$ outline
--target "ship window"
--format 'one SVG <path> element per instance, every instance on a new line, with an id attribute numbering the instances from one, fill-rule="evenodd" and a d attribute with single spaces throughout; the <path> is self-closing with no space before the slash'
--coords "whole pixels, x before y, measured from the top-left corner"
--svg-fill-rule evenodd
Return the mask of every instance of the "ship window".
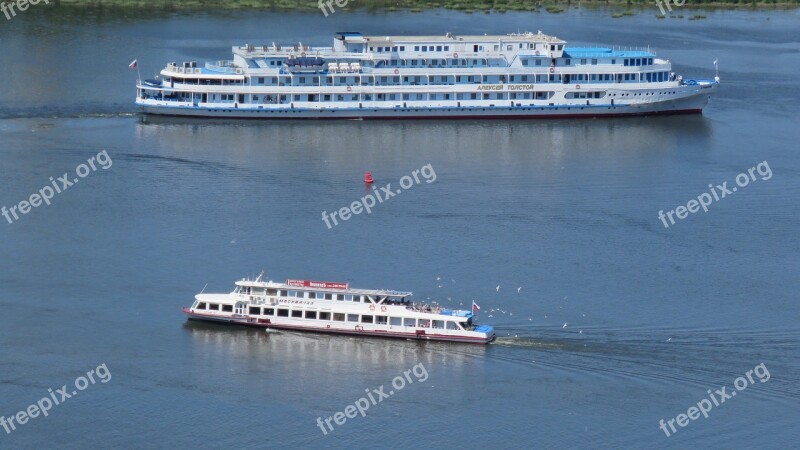
<path id="1" fill-rule="evenodd" d="M 199 303 L 196 309 L 206 309 L 206 303 L 204 302 L 200 302 L 202 303 Z"/>
<path id="2" fill-rule="evenodd" d="M 405 46 L 400 46 L 400 51 L 405 51 Z"/>
<path id="3" fill-rule="evenodd" d="M 358 322 L 358 314 L 348 314 L 347 317 L 347 321 L 350 322 Z"/>
<path id="4" fill-rule="evenodd" d="M 292 310 L 291 315 L 291 317 L 296 318 L 302 318 L 303 314 L 303 311 L 299 310 Z"/>
<path id="5" fill-rule="evenodd" d="M 315 298 L 318 299 L 324 299 L 326 296 L 326 294 L 322 292 L 316 292 L 315 294 Z"/>
<path id="6" fill-rule="evenodd" d="M 264 308 L 263 313 L 263 315 L 269 315 L 271 316 L 275 314 L 274 309 L 272 308 Z"/>
<path id="7" fill-rule="evenodd" d="M 371 315 L 362 315 L 361 318 L 361 322 L 364 323 L 373 323 L 374 319 L 375 318 Z"/>
<path id="8" fill-rule="evenodd" d="M 418 325 L 419 327 L 424 328 L 429 328 L 430 326 L 430 320 L 424 319 L 420 319 Z"/>
<path id="9" fill-rule="evenodd" d="M 275 289 L 267 289 L 267 295 L 270 296 L 275 296 L 277 294 L 277 290 Z"/>
<path id="10" fill-rule="evenodd" d="M 317 312 L 315 311 L 306 311 L 305 314 L 305 318 L 308 319 L 316 319 L 317 317 Z"/>
<path id="11" fill-rule="evenodd" d="M 537 66 L 541 66 L 542 61 L 540 60 L 542 59 L 536 59 L 535 64 Z"/>
<path id="12" fill-rule="evenodd" d="M 414 49 L 414 51 L 419 51 L 420 49 L 420 47 L 419 46 L 415 46 Z"/>
<path id="13" fill-rule="evenodd" d="M 342 313 L 334 313 L 333 316 L 333 320 L 336 321 L 345 321 L 345 315 Z"/>
<path id="14" fill-rule="evenodd" d="M 326 293 L 324 297 L 325 300 L 332 300 L 333 298 L 333 294 L 327 293 Z"/>
<path id="15" fill-rule="evenodd" d="M 222 305 L 222 311 L 225 312 L 232 312 L 233 310 L 233 309 L 232 305 Z"/>
<path id="16" fill-rule="evenodd" d="M 289 310 L 287 309 L 278 309 L 278 314 L 276 314 L 280 317 L 288 317 L 289 315 Z"/>
<path id="17" fill-rule="evenodd" d="M 344 300 L 347 301 L 352 301 L 353 299 L 353 295 L 351 294 L 345 294 L 344 296 Z"/>
<path id="18" fill-rule="evenodd" d="M 287 295 L 287 291 L 285 290 L 281 290 L 280 292 L 280 296 L 286 297 Z"/>
<path id="19" fill-rule="evenodd" d="M 361 296 L 357 295 L 356 294 L 353 298 L 353 302 L 361 302 Z"/>
<path id="20" fill-rule="evenodd" d="M 249 307 L 249 314 L 254 315 L 260 315 L 261 308 L 257 307 Z"/>
<path id="21" fill-rule="evenodd" d="M 219 310 L 219 304 L 209 304 L 209 310 Z"/>
<path id="22" fill-rule="evenodd" d="M 375 324 L 384 324 L 384 326 L 387 322 L 388 317 L 386 316 L 376 316 Z"/>
<path id="23" fill-rule="evenodd" d="M 444 51 L 449 51 L 449 46 L 444 46 Z"/>
<path id="24" fill-rule="evenodd" d="M 459 328 L 456 322 L 448 321 L 447 322 L 447 329 L 452 330 L 459 330 Z"/>
<path id="25" fill-rule="evenodd" d="M 422 46 L 422 51 L 424 52 L 428 51 L 428 46 Z"/>
<path id="26" fill-rule="evenodd" d="M 522 62 L 523 66 L 528 66 L 529 61 L 527 59 L 523 59 Z"/>
<path id="27" fill-rule="evenodd" d="M 319 320 L 330 320 L 331 318 L 331 313 L 329 312 L 320 312 L 319 315 Z"/>
<path id="28" fill-rule="evenodd" d="M 415 327 L 416 325 L 416 319 L 412 318 L 405 318 L 404 321 L 404 326 L 411 327 Z"/>
<path id="29" fill-rule="evenodd" d="M 596 65 L 598 62 L 598 60 L 596 59 L 592 59 L 591 62 L 591 64 Z"/>
<path id="30" fill-rule="evenodd" d="M 390 325 L 395 326 L 401 326 L 402 324 L 402 318 L 398 317 L 390 317 L 389 320 Z"/>
<path id="31" fill-rule="evenodd" d="M 444 321 L 440 320 L 433 320 L 432 328 L 444 328 Z"/>

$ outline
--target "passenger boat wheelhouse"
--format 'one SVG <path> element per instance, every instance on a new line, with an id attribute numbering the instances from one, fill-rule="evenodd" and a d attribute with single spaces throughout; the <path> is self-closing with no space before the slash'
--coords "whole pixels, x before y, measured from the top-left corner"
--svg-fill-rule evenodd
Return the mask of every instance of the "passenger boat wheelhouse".
<path id="1" fill-rule="evenodd" d="M 659 114 L 700 113 L 720 80 L 684 80 L 673 72 L 671 62 L 657 57 L 650 49 L 624 50 L 601 47 L 568 47 L 565 41 L 541 32 L 504 35 L 465 36 L 448 34 L 441 36 L 366 36 L 355 31 L 336 34 L 332 47 L 315 47 L 300 43 L 289 45 L 248 45 L 233 47 L 233 59 L 198 66 L 197 62 L 168 63 L 157 78 L 137 82 L 136 103 L 144 113 L 191 116 L 280 119 L 313 118 L 369 118 L 586 117 Z"/>
<path id="2" fill-rule="evenodd" d="M 413 293 L 384 290 L 351 289 L 348 283 L 289 280 L 285 283 L 265 281 L 260 276 L 254 280 L 244 279 L 236 282 L 234 291 L 228 294 L 199 293 L 191 307 L 182 310 L 191 319 L 272 328 L 413 339 L 464 342 L 486 344 L 496 337 L 492 326 L 475 324 L 473 311 L 454 310 L 412 302 L 409 298 Z"/>

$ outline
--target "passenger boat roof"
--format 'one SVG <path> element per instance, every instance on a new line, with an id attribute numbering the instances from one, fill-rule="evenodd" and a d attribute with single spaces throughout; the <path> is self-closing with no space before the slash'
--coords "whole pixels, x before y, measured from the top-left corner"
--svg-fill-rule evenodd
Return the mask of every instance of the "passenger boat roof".
<path id="1" fill-rule="evenodd" d="M 389 296 L 394 297 L 407 297 L 414 294 L 409 292 L 379 289 L 361 289 L 349 288 L 349 284 L 345 287 L 330 287 L 308 286 L 299 286 L 294 284 L 282 283 L 271 281 L 264 281 L 243 279 L 234 283 L 239 286 L 262 287 L 266 288 L 294 290 L 354 294 L 359 295 Z"/>
<path id="2" fill-rule="evenodd" d="M 470 42 L 528 40 L 542 42 L 564 43 L 564 41 L 554 36 L 545 34 L 540 32 L 536 33 L 517 33 L 505 35 L 454 35 L 449 33 L 446 35 L 392 36 L 364 36 L 354 33 L 349 33 L 343 36 L 343 39 L 349 42 L 369 41 L 388 42 L 396 41 L 401 42 Z"/>

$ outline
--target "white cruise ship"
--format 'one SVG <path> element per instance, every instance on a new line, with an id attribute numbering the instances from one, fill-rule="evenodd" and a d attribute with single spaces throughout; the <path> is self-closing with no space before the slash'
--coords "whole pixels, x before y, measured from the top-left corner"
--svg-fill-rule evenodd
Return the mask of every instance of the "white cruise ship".
<path id="1" fill-rule="evenodd" d="M 348 283 L 299 280 L 289 280 L 285 283 L 265 281 L 260 276 L 254 280 L 244 279 L 236 282 L 234 291 L 227 294 L 199 293 L 191 307 L 182 310 L 191 319 L 270 328 L 424 340 L 449 341 L 485 344 L 491 342 L 496 336 L 492 326 L 475 324 L 472 311 L 446 309 L 439 306 L 414 303 L 408 299 L 413 293 L 382 290 L 351 289 Z"/>
<path id="2" fill-rule="evenodd" d="M 366 36 L 356 32 L 336 33 L 332 47 L 315 47 L 300 43 L 289 45 L 247 45 L 233 48 L 233 59 L 198 66 L 197 62 L 169 63 L 157 78 L 138 82 L 136 102 L 144 113 L 187 116 L 280 119 L 317 118 L 491 118 L 584 117 L 700 113 L 719 84 L 719 76 L 712 80 L 692 80 L 676 75 L 669 60 L 659 58 L 649 50 L 622 50 L 600 47 L 568 47 L 565 41 L 541 32 L 503 35 L 464 36 L 449 34 L 438 36 Z"/>

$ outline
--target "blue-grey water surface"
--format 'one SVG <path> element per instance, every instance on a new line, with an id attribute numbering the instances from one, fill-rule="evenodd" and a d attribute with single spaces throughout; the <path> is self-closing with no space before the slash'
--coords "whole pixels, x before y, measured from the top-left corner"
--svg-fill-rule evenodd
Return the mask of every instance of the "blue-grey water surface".
<path id="1" fill-rule="evenodd" d="M 799 14 L 795 11 L 709 12 L 707 20 L 657 19 L 649 12 L 613 21 L 608 10 L 576 10 L 560 15 L 534 13 L 464 14 L 459 12 L 294 14 L 246 11 L 208 14 L 85 12 L 39 6 L 0 24 L 0 206 L 12 207 L 105 149 L 113 162 L 10 224 L 0 216 L 0 415 L 8 418 L 104 363 L 111 375 L 8 434 L 0 427 L 0 448 L 690 448 L 797 448 L 800 413 L 800 308 L 797 303 L 800 172 L 797 75 L 800 71 Z M 504 33 L 540 29 L 573 42 L 650 46 L 688 77 L 714 77 L 712 61 L 718 57 L 722 86 L 702 116 L 600 120 L 260 122 L 142 118 L 132 105 L 136 73 L 126 66 L 136 57 L 146 78 L 170 61 L 227 59 L 232 45 L 278 41 L 326 45 L 334 31 L 355 30 L 376 34 Z M 482 308 L 477 318 L 497 327 L 499 339 L 488 347 L 256 330 L 190 323 L 179 312 L 200 290 L 228 292 L 236 279 L 264 271 L 272 279 L 301 278 L 348 281 L 355 287 L 413 290 L 419 300 L 467 309 L 474 299 Z M 329 230 L 320 217 L 364 196 L 363 173 L 370 169 L 380 185 L 393 182 L 430 163 L 437 181 L 419 185 Z M 665 229 L 657 216 L 686 202 L 766 160 L 771 172 L 708 207 Z M 325 435 L 316 424 L 420 363 L 429 374 Z M 668 437 L 658 426 L 686 410 L 762 363 L 770 374 Z"/>

